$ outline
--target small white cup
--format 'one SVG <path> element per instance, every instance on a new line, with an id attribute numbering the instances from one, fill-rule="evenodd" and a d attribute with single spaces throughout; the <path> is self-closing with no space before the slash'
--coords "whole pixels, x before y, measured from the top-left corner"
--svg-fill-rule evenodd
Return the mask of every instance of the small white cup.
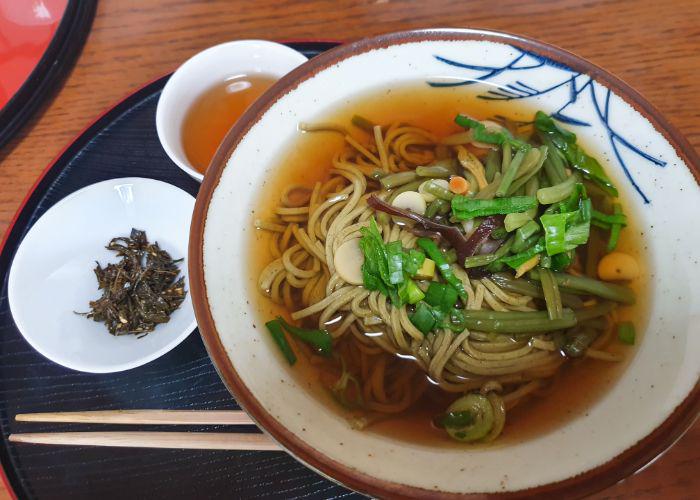
<path id="1" fill-rule="evenodd" d="M 156 114 L 156 125 L 158 136 L 162 146 L 170 159 L 189 175 L 200 183 L 204 176 L 192 166 L 185 153 L 182 142 L 182 127 L 184 118 L 196 99 L 215 84 L 233 75 L 242 74 L 262 74 L 280 78 L 296 67 L 307 61 L 306 57 L 297 51 L 281 44 L 262 40 L 239 40 L 225 43 L 211 47 L 193 56 L 177 69 L 165 85 L 158 102 Z"/>

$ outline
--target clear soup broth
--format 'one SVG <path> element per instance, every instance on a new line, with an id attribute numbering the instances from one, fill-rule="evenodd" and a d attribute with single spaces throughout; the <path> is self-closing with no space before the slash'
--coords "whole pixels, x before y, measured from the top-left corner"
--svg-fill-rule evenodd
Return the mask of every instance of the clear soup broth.
<path id="1" fill-rule="evenodd" d="M 379 413 L 340 405 L 330 390 L 343 371 L 340 360 L 318 357 L 308 346 L 287 335 L 299 361 L 290 369 L 299 384 L 327 405 L 328 411 L 337 412 L 348 418 L 351 425 L 363 427 L 362 432 L 375 432 L 400 440 L 427 445 L 464 447 L 464 443 L 453 440 L 433 422 L 461 394 L 443 390 L 428 376 L 417 368 L 411 356 L 377 353 L 375 349 L 363 349 L 373 354 L 363 359 L 344 359 L 361 385 L 365 382 L 361 378 L 377 376 L 377 365 L 381 364 L 383 373 L 413 370 L 409 378 L 412 384 L 424 384 L 421 394 L 406 409 L 396 413 Z M 382 90 L 353 98 L 337 108 L 319 115 L 315 122 L 341 124 L 356 136 L 370 142 L 371 136 L 353 128 L 350 121 L 355 114 L 382 125 L 398 122 L 419 126 L 440 138 L 465 130 L 455 124 L 454 119 L 458 112 L 479 119 L 506 117 L 514 121 L 531 121 L 536 110 L 517 102 L 486 101 L 477 98 L 474 90 L 462 88 L 431 88 L 421 83 Z M 502 434 L 490 445 L 501 445 L 520 441 L 555 430 L 567 422 L 586 415 L 589 409 L 613 386 L 632 358 L 636 348 L 619 342 L 612 331 L 605 349 L 618 357 L 619 361 L 612 362 L 589 358 L 569 359 L 535 391 L 520 400 L 516 406 L 508 410 Z M 294 184 L 313 188 L 316 182 L 326 182 L 330 178 L 334 155 L 347 146 L 342 134 L 331 132 L 300 133 L 287 148 L 272 176 L 268 176 L 259 190 L 258 199 L 251 221 L 273 218 L 284 188 Z M 259 310 L 256 334 L 268 336 L 264 323 L 279 315 L 289 319 L 294 309 L 274 302 L 259 291 L 258 280 L 263 269 L 279 256 L 270 247 L 279 244 L 282 234 L 260 230 L 252 232 L 248 257 L 252 264 L 248 281 L 251 299 Z M 635 323 L 638 346 L 646 320 L 646 277 L 643 272 L 641 277 L 627 284 L 637 293 L 636 305 L 616 308 L 615 322 L 629 320 Z M 639 228 L 623 197 L 621 202 L 628 221 L 621 234 L 617 249 L 634 257 L 644 270 L 644 248 Z M 308 328 L 318 328 L 318 314 L 294 323 Z M 363 350 L 341 347 L 340 351 L 348 358 Z M 587 147 L 587 152 L 601 161 L 606 169 L 610 170 L 595 149 Z M 608 239 L 594 227 L 591 234 L 598 238 Z M 290 289 L 293 301 L 301 293 L 299 289 Z M 335 326 L 342 321 L 343 314 L 333 318 Z M 271 341 L 270 349 L 278 349 Z M 279 363 L 286 363 L 279 354 Z M 372 327 L 366 333 L 373 335 Z"/>

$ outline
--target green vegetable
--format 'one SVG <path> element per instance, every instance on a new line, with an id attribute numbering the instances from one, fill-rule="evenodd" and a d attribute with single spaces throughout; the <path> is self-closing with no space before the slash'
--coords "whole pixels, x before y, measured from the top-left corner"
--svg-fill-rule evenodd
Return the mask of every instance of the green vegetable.
<path id="1" fill-rule="evenodd" d="M 421 252 L 415 249 L 411 249 L 402 254 L 403 264 L 403 269 L 409 276 L 414 277 L 422 266 L 425 259 L 425 255 Z"/>
<path id="2" fill-rule="evenodd" d="M 635 300 L 634 292 L 630 289 L 620 285 L 608 283 L 582 276 L 578 276 L 562 273 L 553 273 L 555 279 L 560 287 L 565 291 L 571 291 L 575 293 L 580 293 L 594 295 L 614 301 L 629 304 L 633 304 Z M 538 280 L 541 278 L 537 269 L 530 271 L 529 276 L 534 279 Z"/>
<path id="3" fill-rule="evenodd" d="M 437 215 L 446 215 L 450 210 L 450 204 L 448 201 L 437 198 L 436 199 L 428 203 L 427 208 L 426 206 L 425 216 L 429 218 L 433 218 Z"/>
<path id="4" fill-rule="evenodd" d="M 330 334 L 327 330 L 315 329 L 308 329 L 297 327 L 288 323 L 280 317 L 275 318 L 287 332 L 295 336 L 304 342 L 318 349 L 319 353 L 324 356 L 329 357 L 332 355 L 332 338 Z"/>
<path id="5" fill-rule="evenodd" d="M 431 194 L 437 198 L 449 201 L 452 200 L 455 195 L 449 190 L 444 188 L 438 184 L 432 181 L 427 181 L 423 187 L 423 190 L 427 193 Z"/>
<path id="6" fill-rule="evenodd" d="M 353 115 L 351 122 L 353 125 L 366 131 L 372 134 L 375 124 L 366 118 L 362 116 L 358 115 Z"/>
<path id="7" fill-rule="evenodd" d="M 281 322 L 278 320 L 272 320 L 265 323 L 265 324 L 273 339 L 273 340 L 280 350 L 289 364 L 292 365 L 296 364 L 297 359 L 283 332 Z"/>
<path id="8" fill-rule="evenodd" d="M 611 215 L 605 214 L 596 210 L 592 210 L 591 215 L 593 220 L 605 223 L 610 225 L 614 225 L 627 226 L 627 220 L 625 215 L 621 213 L 619 214 L 613 214 Z"/>
<path id="9" fill-rule="evenodd" d="M 617 331 L 619 340 L 624 344 L 633 345 L 635 344 L 636 335 L 634 325 L 630 322 L 623 322 L 618 325 L 618 329 Z"/>
<path id="10" fill-rule="evenodd" d="M 418 166 L 415 170 L 415 174 L 421 177 L 434 178 L 447 178 L 457 173 L 457 171 L 453 164 L 453 159 L 443 160 L 427 166 Z"/>
<path id="11" fill-rule="evenodd" d="M 586 222 L 571 223 L 568 221 L 576 221 L 579 215 L 579 212 L 570 212 L 566 213 L 541 215 L 540 220 L 545 232 L 545 238 L 547 254 L 551 256 L 559 253 L 566 252 L 575 248 L 580 245 L 585 244 L 588 240 L 590 228 L 590 223 Z"/>
<path id="12" fill-rule="evenodd" d="M 525 224 L 517 229 L 516 233 L 516 237 L 523 241 L 540 232 L 542 227 L 536 222 L 531 220 Z"/>
<path id="13" fill-rule="evenodd" d="M 547 138 L 563 155 L 571 167 L 582 172 L 585 177 L 593 181 L 607 193 L 614 197 L 618 196 L 618 191 L 605 173 L 602 167 L 597 160 L 586 154 L 584 150 L 576 144 L 576 134 L 558 127 L 553 119 L 539 110 L 535 116 L 535 128 L 539 131 L 542 136 Z"/>
<path id="14" fill-rule="evenodd" d="M 610 231 L 610 236 L 606 248 L 608 252 L 612 252 L 617 246 L 622 226 L 622 224 L 612 224 Z M 623 214 L 621 205 L 618 203 L 613 203 L 613 213 L 616 215 L 621 215 Z"/>
<path id="15" fill-rule="evenodd" d="M 385 252 L 387 257 L 387 261 L 389 277 L 389 284 L 398 284 L 404 282 L 403 269 L 403 255 L 402 246 L 400 241 L 396 241 L 385 244 Z"/>
<path id="16" fill-rule="evenodd" d="M 550 320 L 561 319 L 563 316 L 563 307 L 560 292 L 556 281 L 552 273 L 549 269 L 541 269 L 540 274 L 541 282 L 547 309 L 549 318 Z"/>
<path id="17" fill-rule="evenodd" d="M 505 214 L 522 212 L 537 207 L 537 202 L 535 198 L 530 196 L 516 196 L 507 198 L 493 199 L 480 199 L 468 198 L 464 196 L 455 196 L 452 200 L 452 208 L 453 216 L 460 220 L 467 220 L 476 217 L 486 216 L 498 214 Z"/>
<path id="18" fill-rule="evenodd" d="M 521 176 L 517 177 L 511 186 L 508 192 L 509 196 L 517 192 L 522 186 L 526 186 L 532 179 L 539 185 L 537 179 L 537 175 L 540 171 L 548 154 L 548 149 L 544 146 L 539 147 L 541 148 L 531 150 L 530 153 L 537 152 L 538 156 L 538 159 L 533 168 Z M 536 196 L 537 187 L 531 193 L 527 188 L 525 194 L 529 196 Z"/>
<path id="19" fill-rule="evenodd" d="M 493 182 L 494 176 L 499 169 L 501 163 L 498 151 L 494 150 L 490 150 L 488 154 L 486 159 L 485 170 L 485 177 L 488 183 Z"/>
<path id="20" fill-rule="evenodd" d="M 467 295 L 462 282 L 456 277 L 449 264 L 434 241 L 428 238 L 419 238 L 417 241 L 417 245 L 424 250 L 428 257 L 434 261 L 443 278 L 455 289 L 460 297 L 466 300 Z"/>
<path id="21" fill-rule="evenodd" d="M 502 227 L 498 227 L 491 231 L 490 238 L 494 240 L 502 240 L 508 237 L 508 231 L 506 228 Z"/>
<path id="22" fill-rule="evenodd" d="M 584 307 L 573 310 L 578 322 L 588 321 L 606 315 L 616 308 L 616 304 L 613 302 L 605 301 L 592 306 Z"/>
<path id="23" fill-rule="evenodd" d="M 577 329 L 572 331 L 567 334 L 567 339 L 562 349 L 567 356 L 572 358 L 576 358 L 584 356 L 586 351 L 598 335 L 599 334 L 596 330 L 589 328 L 583 328 L 581 329 Z"/>
<path id="24" fill-rule="evenodd" d="M 437 323 L 436 319 L 430 306 L 424 302 L 419 302 L 414 312 L 409 318 L 413 325 L 424 334 L 429 333 Z"/>
<path id="25" fill-rule="evenodd" d="M 514 315 L 503 319 L 479 319 L 474 313 L 478 311 L 467 310 L 464 312 L 465 322 L 465 327 L 471 330 L 509 334 L 536 333 L 554 331 L 569 328 L 576 325 L 577 320 L 573 313 L 570 309 L 564 309 L 561 319 L 551 320 L 548 317 L 546 312 L 538 316 L 533 316 L 539 313 L 519 312 L 510 313 Z"/>
<path id="26" fill-rule="evenodd" d="M 438 308 L 444 312 L 448 313 L 453 308 L 457 301 L 458 295 L 456 291 L 453 287 L 435 282 L 431 282 L 425 294 L 425 302 L 430 305 Z"/>
<path id="27" fill-rule="evenodd" d="M 544 298 L 544 294 L 539 283 L 522 279 L 517 279 L 505 273 L 496 273 L 491 275 L 491 280 L 502 289 L 520 294 L 538 298 Z M 583 302 L 575 295 L 565 293 L 560 291 L 562 302 L 565 306 L 572 308 L 579 308 L 583 307 Z"/>
<path id="28" fill-rule="evenodd" d="M 570 196 L 578 182 L 576 175 L 572 175 L 560 183 L 546 188 L 542 188 L 537 191 L 537 198 L 539 203 L 549 205 L 566 199 Z"/>
<path id="29" fill-rule="evenodd" d="M 423 292 L 414 281 L 407 277 L 401 284 L 398 289 L 398 295 L 402 303 L 415 304 L 421 301 L 425 296 Z"/>
<path id="30" fill-rule="evenodd" d="M 363 282 L 365 288 L 372 291 L 376 290 L 387 296 L 392 297 L 390 291 L 394 288 L 389 276 L 388 258 L 385 246 L 375 220 L 372 216 L 369 227 L 364 227 L 360 229 L 362 236 L 359 243 L 365 258 L 362 266 Z M 394 292 L 395 299 L 398 304 L 398 298 Z"/>
<path id="31" fill-rule="evenodd" d="M 434 419 L 435 424 L 439 427 L 444 428 L 459 428 L 468 426 L 474 423 L 474 418 L 471 412 L 465 411 L 461 411 L 459 412 L 448 412 L 439 416 Z"/>
<path id="32" fill-rule="evenodd" d="M 496 199 L 505 197 L 522 164 L 525 157 L 529 152 L 531 147 L 527 145 L 518 150 L 505 171 L 501 180 L 501 182 L 495 194 Z"/>
<path id="33" fill-rule="evenodd" d="M 467 269 L 486 266 L 492 263 L 498 259 L 495 254 L 488 254 L 484 255 L 478 255 L 467 257 L 466 256 L 465 261 L 462 266 Z"/>
<path id="34" fill-rule="evenodd" d="M 529 222 L 533 220 L 533 215 L 528 211 L 524 212 L 514 213 L 508 213 L 504 219 L 504 227 L 506 231 L 510 232 L 515 230 L 523 226 Z"/>
<path id="35" fill-rule="evenodd" d="M 418 177 L 415 172 L 411 171 L 407 172 L 400 172 L 387 175 L 383 176 L 380 180 L 382 187 L 386 189 L 392 189 L 405 184 L 415 181 Z"/>
<path id="36" fill-rule="evenodd" d="M 447 409 L 447 415 L 454 415 L 454 418 L 443 418 L 441 420 L 447 433 L 453 438 L 459 441 L 468 442 L 476 441 L 486 437 L 494 426 L 495 418 L 494 409 L 487 397 L 477 393 L 469 393 L 453 402 Z"/>
<path id="37" fill-rule="evenodd" d="M 510 256 L 501 258 L 499 261 L 504 263 L 510 267 L 516 269 L 536 255 L 543 252 L 545 248 L 544 238 L 540 238 L 535 245 L 524 251 Z"/>

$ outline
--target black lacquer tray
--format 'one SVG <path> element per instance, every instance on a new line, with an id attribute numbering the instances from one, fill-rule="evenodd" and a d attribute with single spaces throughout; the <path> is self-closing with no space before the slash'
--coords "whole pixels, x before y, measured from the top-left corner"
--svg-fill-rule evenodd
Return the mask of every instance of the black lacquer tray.
<path id="1" fill-rule="evenodd" d="M 14 253 L 27 231 L 48 208 L 67 195 L 87 185 L 110 178 L 134 176 L 149 177 L 171 183 L 195 195 L 199 186 L 168 159 L 158 141 L 155 126 L 155 111 L 160 92 L 167 80 L 167 75 L 138 90 L 93 123 L 69 146 L 45 172 L 29 195 L 7 233 L 0 255 L 1 286 L 0 303 L 0 458 L 10 486 L 18 497 L 46 499 L 203 498 L 336 498 L 356 495 L 307 469 L 284 452 L 248 452 L 136 449 L 27 445 L 9 443 L 7 438 L 10 433 L 70 430 L 118 430 L 119 426 L 23 424 L 13 422 L 17 413 L 31 412 L 115 409 L 237 409 L 237 405 L 220 380 L 197 332 L 165 356 L 142 367 L 117 374 L 87 374 L 66 369 L 44 358 L 30 347 L 14 325 L 7 300 L 7 276 Z M 288 44 L 311 57 L 335 45 L 328 42 L 301 42 Z M 201 428 L 190 426 L 168 430 L 231 431 L 231 428 Z M 128 430 L 166 430 L 158 426 L 140 426 Z"/>

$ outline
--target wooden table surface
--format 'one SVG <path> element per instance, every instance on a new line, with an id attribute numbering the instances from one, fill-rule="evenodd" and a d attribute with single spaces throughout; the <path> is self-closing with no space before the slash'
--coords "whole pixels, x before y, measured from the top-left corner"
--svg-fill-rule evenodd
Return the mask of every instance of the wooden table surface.
<path id="1" fill-rule="evenodd" d="M 589 0 L 540 1 L 500 0 L 491 2 L 460 0 L 400 1 L 388 0 L 356 1 L 322 0 L 193 1 L 179 0 L 100 0 L 91 34 L 77 64 L 56 96 L 0 153 L 0 229 L 4 232 L 25 194 L 51 159 L 101 111 L 140 85 L 173 70 L 188 57 L 211 45 L 240 38 L 297 39 L 334 39 L 345 41 L 391 31 L 431 27 L 469 27 L 502 30 L 534 37 L 572 51 L 611 71 L 641 92 L 685 135 L 697 151 L 700 145 L 700 0 L 647 0 L 611 1 Z M 696 424 L 672 449 L 644 471 L 599 494 L 594 498 L 700 498 L 700 424 Z M 9 495 L 0 485 L 0 499 Z"/>

